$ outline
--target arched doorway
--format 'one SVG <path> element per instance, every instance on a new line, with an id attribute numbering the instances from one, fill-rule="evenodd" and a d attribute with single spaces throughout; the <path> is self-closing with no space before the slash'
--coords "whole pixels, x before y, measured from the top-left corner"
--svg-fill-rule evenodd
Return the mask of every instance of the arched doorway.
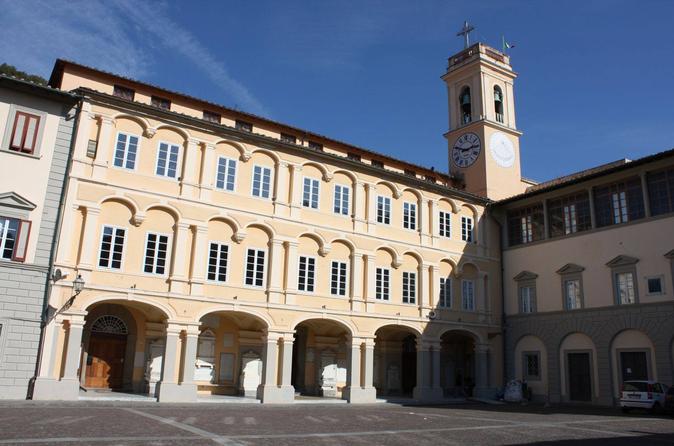
<path id="1" fill-rule="evenodd" d="M 473 390 L 476 384 L 475 353 L 475 340 L 473 336 L 467 333 L 458 331 L 447 331 L 441 337 L 441 376 L 440 380 L 443 390 L 444 396 L 456 398 L 469 397 L 473 395 Z"/>
<path id="2" fill-rule="evenodd" d="M 417 339 L 417 334 L 410 329 L 398 326 L 384 326 L 376 331 L 374 358 L 374 385 L 377 390 L 377 394 L 383 396 L 411 396 L 417 383 L 417 351 L 416 347 Z"/>
<path id="3" fill-rule="evenodd" d="M 127 326 L 121 318 L 108 314 L 106 314 L 97 318 L 91 326 L 89 341 L 87 352 L 84 385 L 88 388 L 120 389 L 124 387 L 124 360 L 126 355 L 128 330 Z"/>
<path id="4" fill-rule="evenodd" d="M 245 312 L 225 311 L 213 311 L 200 318 L 200 330 L 194 367 L 194 379 L 199 395 L 219 395 L 242 396 L 256 398 L 258 387 L 262 382 L 264 342 L 264 333 L 267 328 L 267 323 L 257 316 Z"/>
<path id="5" fill-rule="evenodd" d="M 302 396 L 312 396 L 332 398 L 342 398 L 342 391 L 347 386 L 348 362 L 348 349 L 350 338 L 350 331 L 343 325 L 334 321 L 322 319 L 313 319 L 302 322 L 296 326 L 293 347 L 293 355 L 291 381 L 296 393 Z"/>

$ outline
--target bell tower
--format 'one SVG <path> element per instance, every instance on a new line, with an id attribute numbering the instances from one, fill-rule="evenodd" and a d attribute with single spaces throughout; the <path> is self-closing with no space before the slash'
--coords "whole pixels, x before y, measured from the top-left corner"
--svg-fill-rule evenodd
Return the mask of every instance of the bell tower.
<path id="1" fill-rule="evenodd" d="M 478 42 L 470 45 L 467 35 L 473 28 L 466 23 L 459 35 L 464 37 L 465 49 L 449 58 L 447 71 L 442 77 L 448 88 L 449 131 L 444 135 L 447 139 L 449 152 L 449 171 L 464 180 L 466 191 L 496 200 L 522 193 L 529 184 L 521 180 L 519 140 L 522 133 L 516 129 L 513 82 L 517 74 L 511 69 L 509 55 Z"/>

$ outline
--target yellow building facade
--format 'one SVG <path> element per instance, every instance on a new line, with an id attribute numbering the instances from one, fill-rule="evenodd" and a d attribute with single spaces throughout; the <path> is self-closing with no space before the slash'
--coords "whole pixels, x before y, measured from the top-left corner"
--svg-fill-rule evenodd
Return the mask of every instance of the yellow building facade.
<path id="1" fill-rule="evenodd" d="M 70 62 L 58 61 L 49 83 L 65 90 L 77 90 L 84 98 L 77 129 L 62 230 L 55 264 L 68 277 L 55 283 L 49 304 L 54 315 L 45 331 L 42 359 L 34 393 L 34 399 L 77 399 L 80 387 L 89 391 L 113 389 L 157 396 L 159 401 L 194 401 L 201 395 L 252 395 L 267 403 L 289 403 L 298 395 L 340 397 L 354 403 L 374 402 L 377 396 L 407 396 L 427 402 L 449 397 L 490 396 L 503 384 L 499 228 L 487 209 L 489 199 L 464 191 L 457 178 L 288 126 Z M 507 124 L 498 123 L 496 115 L 469 125 L 494 126 L 515 136 L 513 107 L 509 108 Z M 74 296 L 71 280 L 80 275 L 85 282 L 85 290 Z M 517 187 L 521 188 L 517 158 Z"/>

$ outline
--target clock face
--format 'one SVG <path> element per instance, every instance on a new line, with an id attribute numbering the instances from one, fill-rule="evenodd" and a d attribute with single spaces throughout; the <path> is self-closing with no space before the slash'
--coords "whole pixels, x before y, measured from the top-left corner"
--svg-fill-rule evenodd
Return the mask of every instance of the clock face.
<path id="1" fill-rule="evenodd" d="M 510 167 L 514 164 L 515 158 L 515 152 L 512 141 L 502 132 L 496 132 L 491 135 L 489 147 L 492 157 L 499 166 L 506 168 Z"/>
<path id="2" fill-rule="evenodd" d="M 471 166 L 477 159 L 481 150 L 481 143 L 479 137 L 474 133 L 466 133 L 459 137 L 455 143 L 451 154 L 453 162 L 455 165 L 461 168 L 465 168 Z"/>

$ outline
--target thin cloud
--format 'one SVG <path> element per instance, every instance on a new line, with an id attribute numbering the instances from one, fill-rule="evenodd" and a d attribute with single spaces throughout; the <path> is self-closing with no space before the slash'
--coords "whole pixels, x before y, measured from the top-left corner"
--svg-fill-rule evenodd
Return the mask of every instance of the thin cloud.
<path id="1" fill-rule="evenodd" d="M 27 72 L 48 76 L 56 58 L 66 58 L 105 70 L 135 78 L 147 78 L 158 64 L 155 55 L 159 49 L 167 49 L 176 53 L 186 60 L 185 67 L 198 71 L 214 84 L 234 103 L 247 111 L 269 116 L 268 111 L 246 86 L 231 76 L 221 61 L 192 34 L 169 16 L 166 5 L 154 2 L 133 2 L 129 0 L 108 1 L 60 0 L 0 0 L 0 39 L 3 43 L 3 61 L 12 64 Z"/>
<path id="2" fill-rule="evenodd" d="M 138 26 L 142 26 L 143 31 L 151 33 L 165 47 L 174 50 L 193 63 L 194 67 L 198 69 L 227 94 L 237 103 L 242 105 L 248 111 L 265 115 L 269 114 L 265 108 L 242 83 L 231 77 L 222 63 L 191 33 L 184 29 L 167 15 L 164 9 L 155 4 L 128 1 L 124 0 L 117 3 L 118 7 L 123 11 L 126 16 L 135 22 Z M 152 16 L 152 20 L 147 19 Z"/>

